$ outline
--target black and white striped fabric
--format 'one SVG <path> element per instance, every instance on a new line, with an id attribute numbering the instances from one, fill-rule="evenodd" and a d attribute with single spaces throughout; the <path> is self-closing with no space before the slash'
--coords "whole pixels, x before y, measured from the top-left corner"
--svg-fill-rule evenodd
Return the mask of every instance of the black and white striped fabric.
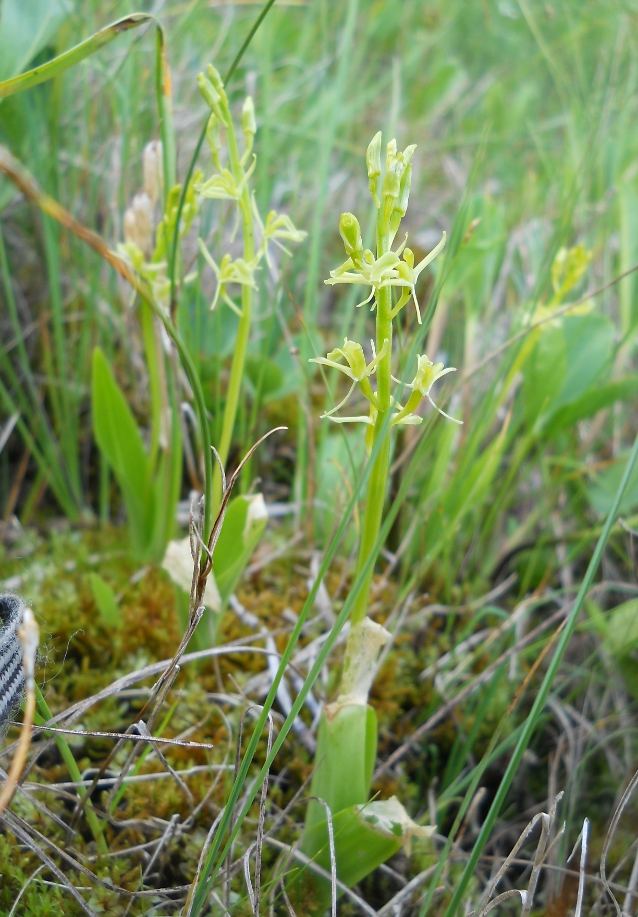
<path id="1" fill-rule="evenodd" d="M 14 708 L 21 698 L 24 687 L 24 674 L 21 647 L 17 634 L 17 630 L 22 620 L 22 613 L 25 606 L 21 598 L 12 594 L 0 594 L 0 735 L 2 735 Z"/>

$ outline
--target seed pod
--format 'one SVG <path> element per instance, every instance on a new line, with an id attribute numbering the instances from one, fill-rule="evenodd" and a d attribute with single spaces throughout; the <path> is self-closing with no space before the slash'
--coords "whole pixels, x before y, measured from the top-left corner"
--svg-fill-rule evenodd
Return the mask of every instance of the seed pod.
<path id="1" fill-rule="evenodd" d="M 17 634 L 17 630 L 22 621 L 23 610 L 25 606 L 21 598 L 13 594 L 5 593 L 0 596 L 0 735 L 4 732 L 13 710 L 20 700 L 24 689 L 24 675 L 21 645 Z"/>

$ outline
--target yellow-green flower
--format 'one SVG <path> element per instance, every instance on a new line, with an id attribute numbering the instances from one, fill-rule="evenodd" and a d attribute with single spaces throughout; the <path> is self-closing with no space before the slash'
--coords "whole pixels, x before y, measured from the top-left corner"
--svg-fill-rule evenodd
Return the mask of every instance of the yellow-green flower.
<path id="1" fill-rule="evenodd" d="M 426 355 L 419 355 L 417 359 L 417 371 L 413 381 L 406 386 L 413 390 L 404 408 L 394 415 L 392 424 L 418 424 L 422 422 L 422 418 L 414 413 L 422 399 L 426 398 L 435 409 L 443 416 L 458 424 L 464 423 L 452 417 L 440 409 L 431 398 L 430 392 L 433 385 L 436 381 L 448 373 L 456 371 L 454 367 L 444 368 L 443 362 L 432 363 Z M 399 380 L 393 378 L 395 382 L 399 382 Z"/>
<path id="2" fill-rule="evenodd" d="M 330 278 L 324 282 L 329 285 L 342 284 L 354 284 L 369 285 L 371 289 L 370 295 L 356 306 L 366 305 L 382 288 L 389 287 L 403 288 L 404 292 L 392 313 L 394 318 L 412 294 L 419 324 L 422 320 L 415 289 L 420 274 L 434 259 L 445 246 L 446 236 L 445 231 L 439 243 L 418 265 L 414 266 L 414 253 L 406 247 L 407 237 L 396 252 L 388 251 L 376 260 L 369 249 L 364 250 L 362 258 L 357 258 L 354 253 L 341 265 L 330 273 Z M 342 219 L 349 214 L 343 214 Z"/>
<path id="3" fill-rule="evenodd" d="M 219 267 L 208 251 L 201 237 L 198 241 L 199 249 L 216 276 L 217 280 L 217 287 L 211 307 L 212 312 L 221 296 L 231 309 L 241 316 L 241 311 L 226 294 L 226 284 L 233 283 L 250 287 L 254 289 L 258 289 L 254 279 L 254 272 L 257 267 L 257 258 L 248 264 L 242 257 L 232 260 L 229 254 L 224 255 Z"/>
<path id="4" fill-rule="evenodd" d="M 373 405 L 377 405 L 377 399 L 370 385 L 369 378 L 376 370 L 378 364 L 386 354 L 389 346 L 387 339 L 379 354 L 375 353 L 374 343 L 372 342 L 373 359 L 367 364 L 362 346 L 358 343 L 345 338 L 343 347 L 334 349 L 328 353 L 326 358 L 312 358 L 310 362 L 328 366 L 338 370 L 352 380 L 352 384 L 344 399 L 330 411 L 324 413 L 321 417 L 326 417 L 337 422 L 361 422 L 370 423 L 369 418 L 336 418 L 331 416 L 344 405 L 352 393 L 356 385 L 359 385 L 363 394 Z M 345 363 L 338 362 L 343 359 Z"/>

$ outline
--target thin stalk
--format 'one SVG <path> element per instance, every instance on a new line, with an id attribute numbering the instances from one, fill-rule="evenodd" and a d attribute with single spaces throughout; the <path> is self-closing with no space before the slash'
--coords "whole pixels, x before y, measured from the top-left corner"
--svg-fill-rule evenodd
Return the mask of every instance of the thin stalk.
<path id="1" fill-rule="evenodd" d="M 225 466 L 230 449 L 240 396 L 252 316 L 252 287 L 242 284 L 242 307 L 234 350 L 226 399 L 220 443 L 218 450 L 221 464 Z M 254 225 L 248 182 L 245 182 L 239 202 L 244 243 L 243 257 L 247 264 L 251 263 L 255 256 Z M 229 110 L 226 124 L 230 163 L 235 182 L 239 185 L 244 177 L 244 171 L 241 164 L 236 136 Z M 218 511 L 221 501 L 222 491 L 221 470 L 218 463 L 215 467 L 213 486 L 213 501 L 214 513 Z"/>
<path id="2" fill-rule="evenodd" d="M 150 306 L 142 301 L 140 311 L 141 324 L 149 381 L 149 385 L 151 400 L 151 439 L 149 461 L 149 467 L 155 469 L 160 440 L 163 410 L 163 404 L 161 380 L 161 368 L 159 362 L 163 357 L 157 346 L 154 324 L 155 320 Z"/>

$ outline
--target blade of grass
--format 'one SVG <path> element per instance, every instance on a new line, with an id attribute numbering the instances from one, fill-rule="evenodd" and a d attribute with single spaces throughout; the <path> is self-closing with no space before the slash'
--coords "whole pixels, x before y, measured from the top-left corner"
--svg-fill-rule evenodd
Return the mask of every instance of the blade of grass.
<path id="1" fill-rule="evenodd" d="M 121 34 L 146 23 L 154 22 L 161 33 L 162 28 L 158 21 L 153 15 L 146 13 L 132 13 L 108 25 L 74 47 L 44 64 L 0 83 L 0 100 L 38 85 L 59 75 L 78 63 L 90 56 Z"/>

